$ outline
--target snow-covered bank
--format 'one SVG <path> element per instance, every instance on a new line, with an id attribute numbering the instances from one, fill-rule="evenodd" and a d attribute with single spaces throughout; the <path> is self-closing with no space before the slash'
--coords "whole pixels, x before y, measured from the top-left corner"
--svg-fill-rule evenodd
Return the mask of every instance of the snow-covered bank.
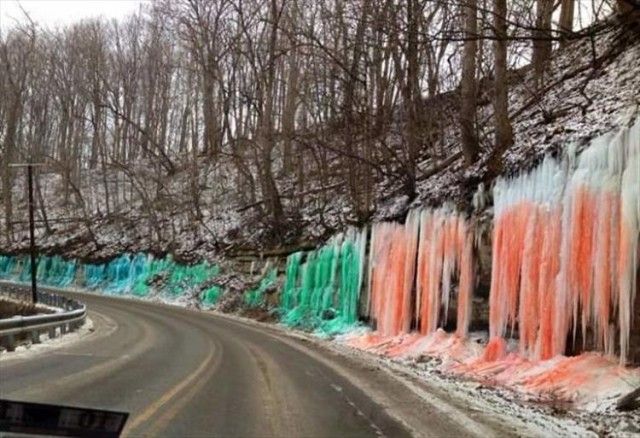
<path id="1" fill-rule="evenodd" d="M 25 358 L 29 358 L 34 355 L 45 354 L 58 348 L 66 346 L 84 339 L 95 331 L 94 323 L 92 319 L 87 317 L 84 324 L 76 330 L 57 336 L 53 338 L 49 338 L 49 334 L 45 332 L 40 335 L 40 341 L 35 344 L 30 341 L 21 342 L 16 347 L 14 351 L 8 352 L 0 347 L 0 361 L 7 360 L 17 360 Z"/>
<path id="2" fill-rule="evenodd" d="M 130 175 L 111 167 L 100 172 L 85 168 L 78 188 L 84 199 L 87 217 L 79 206 L 60 199 L 65 184 L 60 174 L 44 172 L 40 176 L 40 188 L 51 223 L 49 233 L 39 225 L 36 231 L 40 248 L 46 252 L 62 254 L 69 258 L 103 260 L 125 253 L 173 254 L 178 260 L 194 262 L 247 251 L 257 254 L 274 249 L 297 248 L 322 242 L 356 222 L 345 184 L 330 174 L 321 182 L 312 175 L 313 165 L 302 163 L 301 173 L 308 172 L 304 187 L 299 187 L 297 178 L 290 175 L 278 177 L 284 211 L 291 223 L 275 242 L 268 242 L 258 199 L 248 207 L 237 193 L 237 173 L 224 162 L 218 167 L 203 159 L 197 170 L 202 218 L 194 221 L 191 200 L 193 165 L 178 167 L 174 176 L 162 176 L 162 191 L 156 194 L 157 167 L 143 159 L 131 164 Z M 635 31 L 620 28 L 591 41 L 587 38 L 575 41 L 553 55 L 546 77 L 548 85 L 541 93 L 535 92 L 533 70 L 525 69 L 512 73 L 509 96 L 515 143 L 505 154 L 504 173 L 510 175 L 536 166 L 546 154 L 559 155 L 572 143 L 581 149 L 597 136 L 618 129 L 624 124 L 628 108 L 637 104 L 637 91 L 640 87 L 640 42 Z M 436 172 L 443 162 L 459 151 L 459 137 L 455 114 L 459 98 L 454 91 L 421 102 L 423 112 L 436 119 L 441 131 L 432 146 L 439 153 L 434 158 L 426 146 L 417 166 L 417 197 L 413 200 L 402 194 L 400 180 L 394 175 L 373 181 L 371 208 L 373 220 L 403 219 L 411 208 L 440 205 L 451 202 L 467 210 L 478 183 L 485 178 L 485 161 L 490 151 L 482 150 L 479 162 L 467 169 L 459 158 Z M 10 242 L 0 235 L 2 251 L 14 253 L 28 250 L 26 209 L 24 196 L 25 184 L 20 173 L 13 183 L 16 238 Z M 482 88 L 477 119 L 488 120 L 492 117 L 491 87 Z M 118 209 L 105 213 L 106 198 L 103 179 L 113 193 L 125 192 L 125 199 L 111 199 Z M 403 148 L 395 128 L 387 138 L 376 139 L 373 146 L 385 145 L 393 149 Z M 492 135 L 490 123 L 485 123 L 481 137 L 490 139 Z M 338 149 L 341 139 L 329 136 L 325 141 Z M 330 167 L 339 159 L 329 152 L 326 165 Z M 391 125 L 402 124 L 399 115 L 392 115 Z"/>
<path id="3" fill-rule="evenodd" d="M 9 318 L 16 316 L 29 316 L 39 314 L 49 314 L 61 311 L 61 309 L 40 303 L 34 304 L 22 301 L 10 296 L 5 296 L 0 290 L 0 319 Z"/>
<path id="4" fill-rule="evenodd" d="M 436 369 L 451 376 L 460 376 L 474 379 L 486 385 L 513 389 L 522 400 L 563 404 L 579 409 L 599 411 L 613 405 L 616 400 L 640 385 L 640 369 L 621 367 L 615 358 L 592 352 L 570 357 L 558 356 L 542 361 L 531 361 L 519 355 L 515 343 L 506 351 L 500 352 L 500 357 L 491 357 L 491 346 L 479 342 L 483 334 L 466 339 L 454 334 L 448 334 L 441 329 L 427 336 L 413 334 L 385 337 L 372 333 L 343 335 L 339 340 L 346 345 L 406 363 L 419 363 L 435 359 Z M 506 342 L 499 348 L 507 348 Z"/>

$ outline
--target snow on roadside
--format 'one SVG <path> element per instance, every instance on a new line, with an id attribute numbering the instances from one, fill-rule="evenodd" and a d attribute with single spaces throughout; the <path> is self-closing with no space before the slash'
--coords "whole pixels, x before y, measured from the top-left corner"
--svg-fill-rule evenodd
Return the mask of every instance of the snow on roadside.
<path id="1" fill-rule="evenodd" d="M 348 346 L 343 342 L 349 335 L 342 335 L 331 340 L 309 333 L 291 329 L 281 324 L 270 324 L 231 314 L 224 314 L 221 316 L 243 323 L 273 330 L 283 335 L 310 343 L 321 349 L 326 349 L 332 352 L 384 370 L 423 397 L 427 403 L 433 403 L 436 394 L 442 403 L 444 399 L 455 403 L 459 409 L 473 414 L 480 413 L 497 422 L 507 422 L 516 429 L 521 436 L 598 436 L 591 431 L 587 423 L 567 415 L 559 415 L 543 405 L 525 403 L 508 397 L 512 393 L 502 389 L 485 386 L 475 381 L 452 377 L 441 372 L 433 362 L 420 367 L 409 361 L 392 359 Z M 361 327 L 354 332 L 362 334 L 371 330 Z"/>
<path id="2" fill-rule="evenodd" d="M 493 370 L 484 375 L 473 367 L 482 364 L 482 349 L 476 341 L 466 341 L 463 346 L 451 335 L 440 330 L 429 337 L 400 336 L 395 339 L 366 339 L 373 336 L 370 332 L 344 335 L 335 341 L 342 348 L 353 350 L 364 356 L 389 364 L 436 385 L 441 385 L 444 391 L 458 390 L 465 397 L 486 402 L 486 406 L 504 413 L 509 413 L 535 423 L 543 429 L 558 426 L 570 435 L 585 435 L 576 428 L 585 428 L 599 436 L 603 434 L 621 436 L 640 434 L 640 409 L 633 412 L 620 412 L 615 409 L 615 403 L 620 396 L 640 384 L 640 369 L 624 369 L 609 359 L 596 354 L 588 354 L 575 357 L 560 357 L 538 364 L 528 363 L 512 354 L 502 361 L 484 363 Z M 536 390 L 535 383 L 546 383 L 549 389 L 548 395 Z M 565 401 L 560 393 L 564 389 L 577 401 L 573 403 Z M 567 375 L 567 369 L 573 369 L 576 378 Z"/>
<path id="3" fill-rule="evenodd" d="M 434 333 L 424 336 L 416 333 L 386 337 L 371 333 L 341 336 L 339 342 L 358 349 L 410 363 L 436 362 L 438 371 L 455 376 L 468 377 L 490 386 L 499 386 L 513 390 L 524 400 L 547 403 L 559 406 L 566 405 L 574 408 L 594 411 L 640 386 L 640 369 L 622 367 L 617 360 L 595 352 L 590 352 L 571 357 L 559 356 L 544 361 L 531 361 L 519 355 L 517 345 L 508 345 L 502 357 L 487 357 L 490 350 L 476 333 L 465 339 L 439 329 Z"/>
<path id="4" fill-rule="evenodd" d="M 63 335 L 60 335 L 54 338 L 49 338 L 48 333 L 44 332 L 40 337 L 40 343 L 34 344 L 31 341 L 18 345 L 14 352 L 8 352 L 0 349 L 0 362 L 4 361 L 28 358 L 32 356 L 49 352 L 59 348 L 68 346 L 83 339 L 87 336 L 95 331 L 93 320 L 87 316 L 85 323 L 78 329 Z"/>
<path id="5" fill-rule="evenodd" d="M 348 345 L 347 341 L 355 337 L 370 334 L 371 330 L 365 327 L 359 327 L 350 333 L 330 339 L 314 334 L 291 329 L 281 324 L 271 324 L 257 321 L 237 315 L 224 314 L 225 317 L 261 327 L 268 327 L 288 336 L 313 343 L 319 347 L 369 363 L 374 363 L 395 373 L 400 373 L 412 377 L 414 385 L 424 385 L 435 388 L 443 394 L 459 400 L 472 411 L 487 413 L 502 419 L 506 416 L 517 426 L 524 436 L 635 436 L 640 434 L 640 411 L 620 412 L 615 409 L 616 396 L 591 401 L 582 404 L 578 407 L 560 400 L 551 400 L 541 401 L 533 395 L 525 396 L 513 388 L 480 381 L 466 376 L 445 371 L 442 367 L 443 360 L 439 357 L 419 355 L 413 358 L 399 357 L 392 358 Z M 481 341 L 487 336 L 480 332 L 470 333 L 470 339 Z"/>

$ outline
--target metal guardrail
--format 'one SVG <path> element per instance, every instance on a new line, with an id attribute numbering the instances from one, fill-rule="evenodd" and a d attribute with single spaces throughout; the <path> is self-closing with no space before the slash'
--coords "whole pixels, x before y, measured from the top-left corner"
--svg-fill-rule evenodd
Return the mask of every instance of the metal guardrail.
<path id="1" fill-rule="evenodd" d="M 9 351 L 13 351 L 20 341 L 29 340 L 33 343 L 40 343 L 40 335 L 47 332 L 50 339 L 64 334 L 74 330 L 83 325 L 86 319 L 86 306 L 78 301 L 56 294 L 38 291 L 38 299 L 39 303 L 58 308 L 58 312 L 28 316 L 16 316 L 9 318 L 0 319 L 0 345 L 5 347 Z M 1 284 L 0 289 L 0 296 L 5 296 L 20 301 L 31 302 L 31 288 L 14 285 Z"/>

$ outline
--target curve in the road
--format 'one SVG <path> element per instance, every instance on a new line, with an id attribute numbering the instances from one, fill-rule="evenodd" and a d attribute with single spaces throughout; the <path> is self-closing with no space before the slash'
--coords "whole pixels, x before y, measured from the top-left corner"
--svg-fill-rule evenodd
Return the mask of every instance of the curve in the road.
<path id="1" fill-rule="evenodd" d="M 293 437 L 406 436 L 417 432 L 426 436 L 464 436 L 485 432 L 481 425 L 459 423 L 439 412 L 422 409 L 408 391 L 385 384 L 381 371 L 363 366 L 357 379 L 352 379 L 319 351 L 308 355 L 300 342 L 262 327 L 202 312 L 191 311 L 177 307 L 83 293 L 80 298 L 87 304 L 96 331 L 79 341 L 41 354 L 0 361 L 0 398 L 128 411 L 131 415 L 124 433 L 129 436 L 222 437 Z M 379 386 L 376 397 L 358 387 L 364 380 Z M 413 419 L 404 419 L 390 413 L 404 410 L 413 412 Z M 418 430 L 416 420 L 427 425 Z"/>
<path id="2" fill-rule="evenodd" d="M 0 396 L 5 398 L 122 410 L 132 412 L 125 433 L 130 436 L 373 436 L 380 433 L 391 436 L 407 435 L 406 430 L 372 402 L 361 409 L 357 401 L 367 397 L 330 369 L 269 335 L 240 323 L 178 308 L 93 295 L 83 295 L 96 327 L 95 334 L 80 342 L 36 356 L 0 362 L 1 379 Z M 104 337 L 99 333 L 114 322 L 118 326 Z"/>

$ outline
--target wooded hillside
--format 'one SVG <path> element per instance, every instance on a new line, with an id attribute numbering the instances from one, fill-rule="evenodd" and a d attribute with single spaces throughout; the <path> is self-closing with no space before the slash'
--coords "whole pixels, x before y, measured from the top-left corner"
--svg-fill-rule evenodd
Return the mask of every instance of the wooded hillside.
<path id="1" fill-rule="evenodd" d="M 23 172 L 9 165 L 29 161 L 45 164 L 37 169 L 36 196 L 39 242 L 45 248 L 96 259 L 132 249 L 184 253 L 197 258 L 213 252 L 303 244 L 324 238 L 348 224 L 361 224 L 373 218 L 401 217 L 412 203 L 436 204 L 446 200 L 468 206 L 479 182 L 489 183 L 495 175 L 534 165 L 542 154 L 616 127 L 627 108 L 637 104 L 639 50 L 635 0 L 581 2 L 574 0 L 459 1 L 391 0 L 326 1 L 296 0 L 159 1 L 123 22 L 92 20 L 59 29 L 44 29 L 35 24 L 4 26 L 0 43 L 0 139 L 2 171 L 2 246 L 11 252 L 26 247 L 26 215 Z"/>

